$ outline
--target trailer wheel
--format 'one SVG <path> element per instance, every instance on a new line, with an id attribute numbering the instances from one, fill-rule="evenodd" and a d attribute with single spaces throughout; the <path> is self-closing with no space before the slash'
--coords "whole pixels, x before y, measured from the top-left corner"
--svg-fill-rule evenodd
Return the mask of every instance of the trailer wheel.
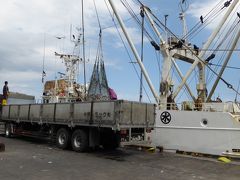
<path id="1" fill-rule="evenodd" d="M 59 148 L 63 149 L 67 149 L 69 147 L 70 141 L 70 135 L 69 131 L 65 128 L 60 128 L 57 132 L 56 139 L 56 143 Z"/>
<path id="2" fill-rule="evenodd" d="M 86 131 L 78 129 L 79 130 L 75 130 L 72 135 L 71 141 L 72 147 L 73 150 L 77 152 L 84 152 L 88 149 L 89 145 L 89 141 L 88 136 Z"/>
<path id="3" fill-rule="evenodd" d="M 11 123 L 10 125 L 9 123 L 5 125 L 5 137 L 9 138 L 12 137 L 12 128 Z"/>

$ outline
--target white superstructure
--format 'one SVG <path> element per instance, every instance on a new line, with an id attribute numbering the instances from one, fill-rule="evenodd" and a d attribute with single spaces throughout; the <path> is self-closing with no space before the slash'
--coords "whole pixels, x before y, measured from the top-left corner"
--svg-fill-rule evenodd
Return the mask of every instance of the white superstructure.
<path id="1" fill-rule="evenodd" d="M 43 96 L 43 102 L 45 103 L 68 102 L 83 101 L 86 96 L 86 85 L 84 85 L 77 83 L 77 78 L 79 70 L 79 64 L 83 61 L 81 57 L 75 53 L 74 53 L 77 48 L 81 45 L 82 41 L 80 30 L 81 29 L 77 29 L 78 31 L 78 35 L 76 39 L 74 35 L 73 34 L 73 39 L 71 40 L 74 44 L 73 54 L 62 54 L 55 52 L 55 56 L 59 58 L 61 60 L 65 67 L 65 69 L 64 73 L 58 72 L 60 76 L 60 77 L 55 79 L 55 80 L 45 82 Z"/>

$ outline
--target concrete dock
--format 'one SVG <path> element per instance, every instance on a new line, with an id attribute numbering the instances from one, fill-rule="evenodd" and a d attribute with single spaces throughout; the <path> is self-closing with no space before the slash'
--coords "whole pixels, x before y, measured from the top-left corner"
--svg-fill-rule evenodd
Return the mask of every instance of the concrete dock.
<path id="1" fill-rule="evenodd" d="M 147 180 L 168 179 L 189 180 L 193 179 L 220 180 L 240 180 L 240 165 L 239 161 L 233 161 L 233 163 L 224 163 L 217 161 L 217 158 L 199 158 L 188 156 L 180 155 L 173 153 L 161 153 L 157 152 L 153 153 L 123 148 L 113 151 L 105 151 L 101 149 L 86 153 L 77 153 L 70 150 L 61 150 L 55 147 L 56 146 L 43 140 L 38 140 L 30 138 L 24 138 L 20 137 L 16 138 L 5 138 L 4 136 L 0 136 L 0 142 L 5 143 L 5 152 L 0 152 L 0 180 L 74 180 L 78 179 L 85 180 L 92 180 L 96 179 L 101 180 Z"/>

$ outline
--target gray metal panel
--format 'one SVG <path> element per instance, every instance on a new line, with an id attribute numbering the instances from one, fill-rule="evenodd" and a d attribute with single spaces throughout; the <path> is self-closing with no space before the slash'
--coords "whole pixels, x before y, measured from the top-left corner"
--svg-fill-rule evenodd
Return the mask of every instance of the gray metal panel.
<path id="1" fill-rule="evenodd" d="M 59 103 L 61 104 L 56 104 L 56 108 L 55 121 L 58 122 L 68 122 L 70 120 L 71 116 L 69 115 L 71 115 L 70 106 L 73 104 L 65 104 Z"/>
<path id="2" fill-rule="evenodd" d="M 10 108 L 10 119 L 18 119 L 19 115 L 19 106 L 17 105 L 11 105 Z"/>
<path id="3" fill-rule="evenodd" d="M 41 109 L 41 105 L 39 104 L 33 104 L 31 105 L 30 105 L 29 120 L 32 121 L 39 121 L 40 119 Z"/>
<path id="4" fill-rule="evenodd" d="M 9 114 L 9 106 L 3 106 L 2 109 L 2 119 L 8 119 L 9 117 L 8 118 Z"/>
<path id="5" fill-rule="evenodd" d="M 118 128 L 121 127 L 140 127 L 153 126 L 155 121 L 155 108 L 154 104 L 142 103 L 135 102 L 129 101 L 118 100 L 116 101 L 107 101 L 74 103 L 42 104 L 20 105 L 3 106 L 2 115 L 2 119 L 7 121 L 10 112 L 10 120 L 28 120 L 28 115 L 30 121 L 33 121 L 43 123 L 47 122 L 50 123 L 69 123 L 87 125 Z M 91 114 L 91 109 L 93 110 Z M 29 108 L 30 110 L 28 114 Z"/>
<path id="6" fill-rule="evenodd" d="M 121 104 L 120 116 L 119 123 L 121 125 L 128 125 L 132 124 L 132 103 L 130 102 L 125 101 L 122 103 Z"/>
<path id="7" fill-rule="evenodd" d="M 47 122 L 52 121 L 50 122 L 54 121 L 54 112 L 55 104 L 43 104 L 42 109 L 42 114 L 41 118 L 42 116 L 42 121 L 49 121 Z"/>
<path id="8" fill-rule="evenodd" d="M 146 113 L 147 109 L 146 104 L 134 103 L 132 103 L 132 124 L 135 125 L 142 125 L 146 124 Z"/>
<path id="9" fill-rule="evenodd" d="M 155 122 L 156 110 L 156 108 L 154 104 L 147 104 L 147 119 L 148 125 L 153 126 L 154 126 Z"/>
<path id="10" fill-rule="evenodd" d="M 28 120 L 29 105 L 22 105 L 20 106 L 19 119 L 22 120 Z"/>
<path id="11" fill-rule="evenodd" d="M 149 127 L 149 125 L 153 126 L 154 125 L 155 117 L 155 108 L 154 104 L 143 103 L 128 101 L 123 101 L 121 104 L 121 109 L 120 114 L 119 125 L 122 126 L 133 126 L 131 127 L 138 126 L 143 126 L 143 127 L 148 124 Z"/>
<path id="12" fill-rule="evenodd" d="M 91 103 L 77 103 L 75 104 L 74 105 L 74 111 L 73 116 L 74 122 L 76 122 L 89 123 L 91 116 Z"/>
<path id="13" fill-rule="evenodd" d="M 115 122 L 114 116 L 115 114 L 114 107 L 115 109 L 115 102 L 113 101 L 109 101 L 111 102 L 94 102 L 93 105 L 93 122 L 96 124 L 114 124 Z"/>

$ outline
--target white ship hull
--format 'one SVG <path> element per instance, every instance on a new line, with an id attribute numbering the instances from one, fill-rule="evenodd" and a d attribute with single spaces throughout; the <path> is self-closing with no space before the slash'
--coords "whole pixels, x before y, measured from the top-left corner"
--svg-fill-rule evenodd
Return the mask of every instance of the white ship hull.
<path id="1" fill-rule="evenodd" d="M 231 15 L 239 6 L 239 0 L 225 2 L 222 7 L 213 7 L 219 9 L 219 13 L 223 8 L 227 8 L 222 18 L 217 24 L 216 27 L 201 48 L 189 42 L 188 36 L 194 34 L 201 25 L 206 23 L 206 17 L 203 21 L 203 16 L 200 17 L 201 23 L 196 25 L 197 28 L 187 32 L 186 22 L 184 17 L 187 7 L 183 0 L 179 5 L 181 7 L 180 18 L 183 24 L 183 36 L 179 36 L 172 33 L 157 17 L 150 9 L 145 6 L 141 6 L 142 13 L 146 15 L 146 21 L 151 24 L 150 28 L 159 39 L 159 41 L 151 40 L 151 45 L 162 54 L 163 58 L 162 63 L 160 82 L 159 95 L 155 89 L 148 74 L 146 69 L 128 32 L 123 21 L 119 15 L 112 0 L 108 0 L 115 14 L 143 75 L 155 99 L 158 106 L 155 131 L 146 139 L 152 138 L 153 145 L 160 146 L 166 149 L 212 154 L 218 155 L 240 151 L 240 110 L 238 105 L 230 102 L 226 103 L 221 103 L 222 101 L 219 97 L 215 99 L 212 98 L 213 94 L 217 95 L 216 88 L 220 81 L 224 83 L 228 88 L 239 94 L 238 90 L 227 81 L 223 77 L 224 72 L 240 38 L 240 29 L 233 31 L 234 27 L 238 25 L 234 23 L 229 23 Z M 220 46 L 226 48 L 223 43 L 226 39 L 229 43 L 228 47 L 229 49 L 223 57 L 218 51 Z M 221 66 L 221 69 L 212 68 L 209 63 L 214 59 L 219 59 L 217 66 Z M 181 70 L 182 64 L 178 65 L 178 60 L 189 65 L 183 68 L 185 75 Z M 197 76 L 196 83 L 189 79 L 193 76 L 194 69 Z M 187 92 L 188 100 L 180 98 L 181 93 Z M 197 94 L 190 88 L 196 86 Z M 170 35 L 165 38 L 161 35 L 165 33 Z M 183 100 L 181 106 L 175 103 Z M 176 80 L 171 74 L 177 74 Z M 208 80 L 216 78 L 213 83 Z M 222 93 L 226 93 L 222 89 L 218 89 Z M 173 81 L 180 81 L 178 85 Z M 213 47 L 212 52 L 207 51 Z M 234 17 L 237 18 L 234 22 L 238 22 L 238 17 Z M 165 28 L 165 32 L 161 31 Z M 206 74 L 210 74 L 209 78 Z M 232 39 L 227 37 L 233 37 Z"/>
<path id="2" fill-rule="evenodd" d="M 155 129 L 153 133 L 153 144 L 157 146 L 162 146 L 166 150 L 177 150 L 191 152 L 204 153 L 209 154 L 220 155 L 225 152 L 231 152 L 240 150 L 240 124 L 238 115 L 235 116 L 230 113 L 226 112 L 215 112 L 193 111 L 186 111 L 166 110 L 171 116 L 171 120 L 168 124 L 164 124 L 161 120 L 161 114 L 165 111 L 158 110 L 156 117 L 156 125 Z"/>

